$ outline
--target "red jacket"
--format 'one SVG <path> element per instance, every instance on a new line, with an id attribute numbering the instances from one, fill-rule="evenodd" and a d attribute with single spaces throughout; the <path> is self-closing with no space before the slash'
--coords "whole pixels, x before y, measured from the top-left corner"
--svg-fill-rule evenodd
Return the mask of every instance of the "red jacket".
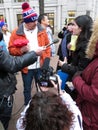
<path id="1" fill-rule="evenodd" d="M 9 44 L 9 51 L 11 55 L 18 56 L 22 55 L 22 54 L 19 47 L 14 46 L 14 41 L 18 39 L 25 40 L 26 40 L 26 37 L 23 30 L 23 24 L 22 24 L 12 32 Z M 45 30 L 41 28 L 41 27 L 38 23 L 37 27 L 38 25 L 38 42 L 39 46 L 47 46 L 45 45 L 49 44 L 49 40 L 47 34 Z M 43 63 L 45 58 L 48 57 L 50 57 L 51 53 L 50 48 L 49 46 L 42 54 L 40 60 L 40 65 L 42 66 Z M 27 68 L 24 68 L 23 71 L 25 73 L 29 72 L 28 71 Z"/>
<path id="2" fill-rule="evenodd" d="M 79 94 L 78 93 L 78 97 L 76 101 L 82 113 L 83 119 L 88 128 L 84 130 L 98 130 L 98 57 L 94 59 L 86 68 L 82 73 L 82 76 L 76 76 L 73 78 L 73 82 L 74 86 L 77 90 Z"/>

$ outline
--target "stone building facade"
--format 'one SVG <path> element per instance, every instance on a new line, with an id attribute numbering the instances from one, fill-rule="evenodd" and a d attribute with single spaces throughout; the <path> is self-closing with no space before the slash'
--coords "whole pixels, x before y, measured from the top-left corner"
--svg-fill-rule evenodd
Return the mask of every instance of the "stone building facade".
<path id="1" fill-rule="evenodd" d="M 48 14 L 50 22 L 51 25 L 54 33 L 58 32 L 64 25 L 67 20 L 67 22 L 79 15 L 84 14 L 90 15 L 94 20 L 97 17 L 98 13 L 98 0 L 44 0 L 44 12 Z M 28 1 L 31 7 L 33 7 L 37 12 L 39 15 L 39 1 L 41 0 L 0 0 L 0 19 L 4 18 L 6 21 L 8 25 L 9 30 L 11 31 L 16 27 L 18 26 L 21 21 L 22 17 L 21 14 L 22 12 L 21 5 L 24 1 Z"/>

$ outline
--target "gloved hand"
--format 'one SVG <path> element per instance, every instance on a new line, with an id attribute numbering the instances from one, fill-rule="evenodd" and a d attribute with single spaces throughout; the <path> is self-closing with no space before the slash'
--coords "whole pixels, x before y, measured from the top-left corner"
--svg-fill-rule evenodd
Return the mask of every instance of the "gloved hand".
<path id="1" fill-rule="evenodd" d="M 67 28 L 68 27 L 63 27 L 62 31 L 63 30 L 64 32 Z"/>

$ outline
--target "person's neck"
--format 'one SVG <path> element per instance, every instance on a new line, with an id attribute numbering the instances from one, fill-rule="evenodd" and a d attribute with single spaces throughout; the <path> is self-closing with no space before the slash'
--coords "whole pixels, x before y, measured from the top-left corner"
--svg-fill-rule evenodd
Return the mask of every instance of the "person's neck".
<path id="1" fill-rule="evenodd" d="M 42 24 L 41 25 L 45 30 L 46 28 L 46 26 Z"/>

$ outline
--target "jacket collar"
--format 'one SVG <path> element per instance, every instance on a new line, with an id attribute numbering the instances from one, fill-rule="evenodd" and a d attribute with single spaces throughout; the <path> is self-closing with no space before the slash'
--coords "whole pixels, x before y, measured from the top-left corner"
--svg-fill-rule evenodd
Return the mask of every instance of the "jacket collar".
<path id="1" fill-rule="evenodd" d="M 23 24 L 24 23 L 20 24 L 16 32 L 17 35 L 25 35 L 24 32 Z M 39 22 L 38 24 L 37 22 L 38 32 L 38 33 L 44 30 Z"/>

